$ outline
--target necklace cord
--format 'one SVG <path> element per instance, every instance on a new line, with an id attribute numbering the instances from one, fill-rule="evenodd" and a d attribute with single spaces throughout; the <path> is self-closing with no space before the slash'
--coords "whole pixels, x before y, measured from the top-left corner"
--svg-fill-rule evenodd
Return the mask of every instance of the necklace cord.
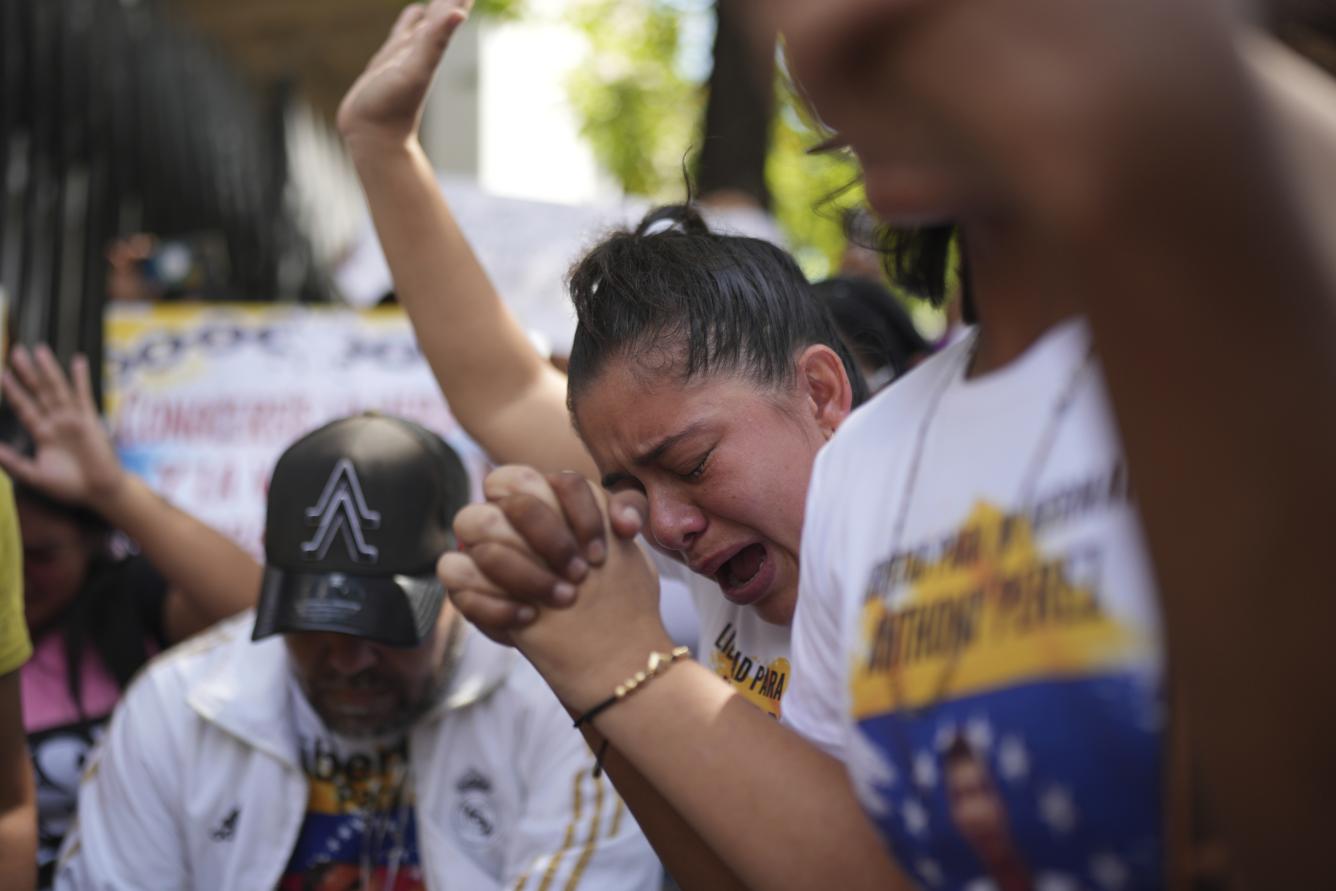
<path id="1" fill-rule="evenodd" d="M 1018 510 L 1026 513 L 1033 502 L 1039 477 L 1051 454 L 1062 422 L 1068 414 L 1087 371 L 1094 365 L 1095 354 L 1093 342 L 1085 351 L 1081 360 L 1072 371 L 1054 403 L 1038 443 L 1025 471 L 1017 497 Z M 892 533 L 890 558 L 893 562 L 899 556 L 929 434 L 943 399 L 956 383 L 957 374 L 964 374 L 977 352 L 978 338 L 977 332 L 960 366 L 954 366 L 945 374 L 943 383 L 935 390 L 916 432 L 914 447 Z M 892 668 L 888 674 L 895 711 L 914 718 L 925 717 L 943 701 L 959 666 L 964 643 L 954 639 L 945 657 L 946 662 L 933 694 L 921 707 L 904 706 L 906 696 L 901 672 Z M 912 744 L 907 738 L 905 725 L 896 720 L 890 724 L 905 764 L 912 764 Z M 911 769 L 911 783 L 919 792 L 920 799 L 926 798 L 926 792 Z"/>

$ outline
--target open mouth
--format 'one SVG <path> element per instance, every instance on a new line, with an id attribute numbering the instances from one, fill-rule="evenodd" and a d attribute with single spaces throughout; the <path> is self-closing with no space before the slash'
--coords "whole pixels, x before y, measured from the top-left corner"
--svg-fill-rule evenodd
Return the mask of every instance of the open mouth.
<path id="1" fill-rule="evenodd" d="M 753 602 L 761 596 L 768 587 L 769 578 L 773 573 L 765 546 L 758 543 L 745 546 L 724 563 L 715 574 L 715 578 L 728 600 L 745 605 Z"/>

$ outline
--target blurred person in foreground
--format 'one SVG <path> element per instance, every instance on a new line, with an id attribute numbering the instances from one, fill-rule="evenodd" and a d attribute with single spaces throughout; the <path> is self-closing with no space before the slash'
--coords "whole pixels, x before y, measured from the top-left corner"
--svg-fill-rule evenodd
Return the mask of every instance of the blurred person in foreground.
<path id="1" fill-rule="evenodd" d="M 921 3 L 773 3 L 794 72 L 817 110 L 859 154 L 871 203 L 888 223 L 957 225 L 979 326 L 849 418 L 816 461 L 804 529 L 794 648 L 795 678 L 780 727 L 761 718 L 706 669 L 665 656 L 669 644 L 653 620 L 654 578 L 636 549 L 614 542 L 568 604 L 508 633 L 561 698 L 653 783 L 747 888 L 972 888 L 990 879 L 1015 887 L 1188 887 L 1222 877 L 1200 873 L 1191 835 L 1204 804 L 1223 837 L 1233 878 L 1253 887 L 1313 887 L 1329 878 L 1323 826 L 1336 779 L 1326 746 L 1336 728 L 1336 685 L 1320 680 L 1333 619 L 1326 511 L 1336 496 L 1336 300 L 1279 139 L 1277 104 L 1266 104 L 1239 48 L 1241 24 L 1213 0 L 980 0 Z M 488 482 L 500 508 L 462 513 L 458 523 L 490 522 L 484 541 L 441 564 L 452 591 L 534 600 L 534 577 L 592 530 L 609 538 L 601 493 L 509 467 Z M 645 511 L 641 493 L 614 493 L 613 512 Z M 1330 172 L 1309 168 L 1302 185 L 1320 187 Z M 1257 295 L 1265 295 L 1266 324 L 1257 325 Z M 960 738 L 976 760 L 966 776 Z"/>
<path id="2" fill-rule="evenodd" d="M 75 811 L 77 788 L 86 757 L 132 677 L 156 653 L 223 618 L 253 606 L 260 568 L 236 544 L 172 507 L 121 466 L 93 401 L 87 361 L 76 357 L 71 381 L 44 344 L 33 351 L 15 346 L 3 385 L 8 405 L 0 464 L 14 479 L 24 563 L 24 596 L 27 625 L 35 645 L 33 656 L 22 669 L 24 720 L 38 788 L 40 887 L 49 886 L 58 848 Z M 126 554 L 114 545 L 117 530 L 136 542 L 142 554 Z"/>
<path id="3" fill-rule="evenodd" d="M 550 886 L 613 891 L 657 888 L 659 863 L 608 781 L 594 773 L 592 756 L 564 710 L 528 666 L 457 619 L 431 569 L 451 544 L 450 520 L 469 495 L 467 474 L 455 453 L 434 434 L 410 422 L 370 413 L 333 422 L 300 438 L 279 457 L 269 486 L 265 566 L 257 614 L 240 617 L 155 660 L 120 704 L 80 790 L 78 819 L 65 844 L 55 887 L 73 889 L 199 888 L 204 889 L 524 889 Z"/>
<path id="4" fill-rule="evenodd" d="M 36 876 L 37 820 L 37 798 L 24 730 L 21 697 L 20 670 L 31 654 L 32 648 L 23 614 L 22 577 L 22 555 L 11 481 L 0 471 L 0 886 L 17 891 L 33 889 Z"/>

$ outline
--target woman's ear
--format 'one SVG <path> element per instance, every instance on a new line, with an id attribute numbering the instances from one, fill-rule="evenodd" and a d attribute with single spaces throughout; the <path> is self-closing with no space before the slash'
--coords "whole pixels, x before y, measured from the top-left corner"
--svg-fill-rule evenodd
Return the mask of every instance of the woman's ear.
<path id="1" fill-rule="evenodd" d="M 839 355 L 831 348 L 823 344 L 814 344 L 804 349 L 797 359 L 797 373 L 814 420 L 826 439 L 830 438 L 852 409 L 852 385 Z"/>

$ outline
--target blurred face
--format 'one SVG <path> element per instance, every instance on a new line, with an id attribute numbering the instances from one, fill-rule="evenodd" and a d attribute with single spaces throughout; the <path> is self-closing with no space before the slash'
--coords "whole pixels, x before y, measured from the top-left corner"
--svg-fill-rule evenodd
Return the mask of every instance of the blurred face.
<path id="1" fill-rule="evenodd" d="M 330 730 L 348 736 L 379 736 L 403 731 L 437 702 L 448 680 L 446 660 L 450 625 L 455 619 L 453 610 L 447 602 L 431 635 L 415 648 L 396 648 L 346 634 L 323 632 L 297 632 L 284 634 L 292 669 L 309 703 Z"/>
<path id="2" fill-rule="evenodd" d="M 1008 839 L 1005 809 L 982 763 L 974 758 L 952 760 L 946 765 L 945 775 L 949 809 L 952 818 L 962 835 L 978 849 L 991 852 L 1004 845 Z"/>
<path id="3" fill-rule="evenodd" d="M 653 374 L 632 365 L 632 360 L 614 359 L 585 387 L 576 405 L 576 422 L 609 490 L 641 489 L 647 497 L 649 509 L 648 537 L 653 545 L 718 583 L 727 600 L 754 608 L 765 621 L 785 626 L 791 622 L 797 597 L 799 550 L 807 489 L 814 457 L 848 407 L 829 423 L 801 385 L 789 391 L 762 386 L 732 373 L 705 375 L 684 384 L 674 373 Z"/>
<path id="4" fill-rule="evenodd" d="M 30 631 L 34 636 L 49 627 L 74 600 L 85 581 L 96 546 L 95 538 L 75 521 L 21 498 L 16 502 L 23 552 L 25 614 Z"/>
<path id="5" fill-rule="evenodd" d="M 755 15 L 764 16 L 784 34 L 786 57 L 791 71 L 818 117 L 842 136 L 859 160 L 869 203 L 884 221 L 903 226 L 933 225 L 956 220 L 966 209 L 972 189 L 960 173 L 966 168 L 953 141 L 945 137 L 938 121 L 921 114 L 924 85 L 915 78 L 924 53 L 931 53 L 931 43 L 920 39 L 907 46 L 906 34 L 919 29 L 913 3 L 888 3 L 883 0 L 836 0 L 820 4 L 786 0 L 767 9 L 755 4 Z"/>

